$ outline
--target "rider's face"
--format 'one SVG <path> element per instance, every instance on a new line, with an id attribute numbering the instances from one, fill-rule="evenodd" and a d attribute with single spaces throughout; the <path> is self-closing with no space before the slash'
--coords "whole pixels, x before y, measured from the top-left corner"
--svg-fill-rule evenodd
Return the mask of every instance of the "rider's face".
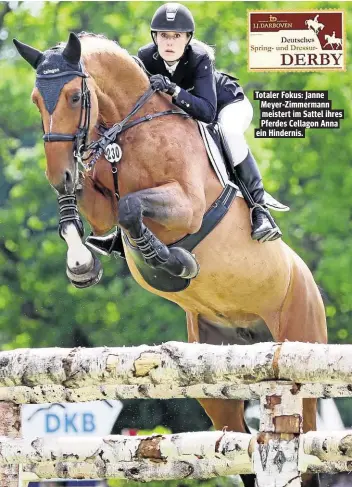
<path id="1" fill-rule="evenodd" d="M 183 55 L 186 44 L 187 45 L 189 38 L 189 34 L 184 32 L 157 32 L 155 38 L 159 53 L 162 58 L 167 62 L 171 63 L 176 61 Z"/>

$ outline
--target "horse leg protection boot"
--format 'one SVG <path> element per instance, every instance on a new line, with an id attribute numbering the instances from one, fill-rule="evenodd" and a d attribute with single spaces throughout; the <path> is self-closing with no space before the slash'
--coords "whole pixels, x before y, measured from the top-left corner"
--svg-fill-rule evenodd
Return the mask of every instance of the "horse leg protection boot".
<path id="1" fill-rule="evenodd" d="M 234 168 L 238 176 L 244 184 L 248 191 L 249 195 L 243 194 L 250 208 L 251 214 L 252 231 L 251 236 L 253 240 L 257 240 L 262 242 L 275 240 L 283 235 L 268 210 L 264 206 L 264 190 L 260 173 L 256 162 L 253 156 L 249 150 L 245 159 Z"/>

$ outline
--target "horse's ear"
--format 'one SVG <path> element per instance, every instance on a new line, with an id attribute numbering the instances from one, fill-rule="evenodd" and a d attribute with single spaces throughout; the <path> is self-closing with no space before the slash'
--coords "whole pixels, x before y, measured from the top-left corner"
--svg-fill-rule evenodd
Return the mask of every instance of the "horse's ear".
<path id="1" fill-rule="evenodd" d="M 66 60 L 73 64 L 77 64 L 79 62 L 81 55 L 81 45 L 80 41 L 78 37 L 75 33 L 71 32 L 69 38 L 69 39 L 63 52 L 63 55 Z"/>
<path id="2" fill-rule="evenodd" d="M 13 39 L 13 42 L 17 50 L 22 57 L 35 69 L 36 69 L 43 55 L 42 52 L 28 45 L 21 42 L 16 39 Z"/>

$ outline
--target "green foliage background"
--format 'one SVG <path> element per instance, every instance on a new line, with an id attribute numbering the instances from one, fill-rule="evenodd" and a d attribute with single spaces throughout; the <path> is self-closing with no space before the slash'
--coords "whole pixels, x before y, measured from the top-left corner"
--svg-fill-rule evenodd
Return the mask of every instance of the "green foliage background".
<path id="1" fill-rule="evenodd" d="M 65 273 L 66 244 L 57 236 L 57 212 L 56 199 L 44 176 L 45 161 L 41 136 L 40 118 L 30 100 L 35 73 L 16 53 L 12 44 L 13 37 L 43 50 L 67 38 L 70 31 L 92 31 L 116 40 L 133 55 L 141 45 L 150 41 L 149 20 L 161 2 L 0 2 L 0 345 L 3 350 L 17 347 L 130 345 L 187 339 L 183 312 L 175 306 L 148 293 L 137 286 L 130 276 L 124 262 L 106 258 L 102 258 L 105 272 L 101 285 L 82 291 L 69 286 Z M 259 163 L 267 189 L 292 208 L 290 213 L 277 216 L 286 242 L 294 248 L 309 265 L 323 291 L 327 310 L 330 342 L 338 343 L 349 342 L 352 329 L 352 281 L 350 277 L 352 266 L 352 170 L 351 105 L 352 91 L 351 56 L 347 54 L 347 72 L 313 73 L 247 73 L 247 10 L 264 9 L 304 9 L 343 8 L 346 14 L 348 53 L 352 31 L 352 2 L 297 2 L 261 2 L 187 2 L 196 20 L 198 38 L 216 46 L 217 69 L 237 75 L 252 101 L 254 89 L 290 90 L 327 89 L 334 108 L 345 110 L 345 119 L 340 130 L 307 130 L 306 139 L 254 139 L 252 128 L 248 132 L 248 141 Z M 347 405 L 343 402 L 345 419 L 352 422 Z M 188 414 L 198 415 L 196 405 L 189 405 Z M 195 428 L 202 429 L 204 418 L 195 421 Z M 255 109 L 255 126 L 258 119 L 258 102 L 253 102 Z"/>

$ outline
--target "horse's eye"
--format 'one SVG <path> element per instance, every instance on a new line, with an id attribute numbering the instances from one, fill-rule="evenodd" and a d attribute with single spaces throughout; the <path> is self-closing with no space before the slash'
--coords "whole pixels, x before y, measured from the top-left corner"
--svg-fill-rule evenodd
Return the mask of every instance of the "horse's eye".
<path id="1" fill-rule="evenodd" d="M 79 93 L 74 93 L 76 94 L 72 95 L 71 100 L 73 104 L 77 103 L 79 102 L 81 98 L 81 94 Z"/>

